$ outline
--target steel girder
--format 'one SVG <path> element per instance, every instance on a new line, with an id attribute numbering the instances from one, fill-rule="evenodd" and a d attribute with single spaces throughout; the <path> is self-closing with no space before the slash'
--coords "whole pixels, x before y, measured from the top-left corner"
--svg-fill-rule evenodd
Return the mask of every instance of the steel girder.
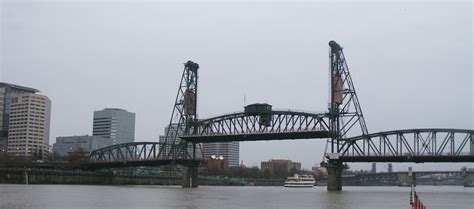
<path id="1" fill-rule="evenodd" d="M 150 160 L 163 159 L 158 157 L 160 143 L 154 142 L 136 142 L 132 143 L 127 143 L 114 145 L 92 151 L 89 158 L 90 162 L 94 163 L 95 162 L 111 162 L 120 161 L 118 162 L 127 161 L 137 161 Z"/>
<path id="2" fill-rule="evenodd" d="M 140 166 L 158 166 L 174 164 L 177 165 L 183 165 L 187 166 L 191 165 L 195 166 L 203 163 L 202 159 L 190 159 L 170 157 L 159 153 L 159 146 L 163 146 L 163 143 L 151 142 L 136 142 L 130 143 L 119 144 L 107 147 L 92 151 L 89 157 L 89 162 L 80 165 L 80 168 L 86 170 L 90 170 L 114 168 L 135 167 Z"/>
<path id="3" fill-rule="evenodd" d="M 363 162 L 375 162 L 379 161 L 384 162 L 474 162 L 474 156 L 469 153 L 469 143 L 473 143 L 474 130 L 460 129 L 415 129 L 397 130 L 370 134 L 347 138 L 339 141 L 341 145 L 338 151 L 341 155 L 342 161 Z"/>
<path id="4" fill-rule="evenodd" d="M 271 121 L 269 125 L 259 123 L 261 115 L 251 115 L 241 112 L 223 115 L 198 121 L 196 134 L 186 135 L 181 136 L 181 139 L 192 142 L 216 142 L 239 141 L 277 140 L 284 139 L 320 138 L 329 138 L 329 130 L 327 113 L 318 114 L 292 111 L 280 111 L 276 110 L 269 113 L 271 116 Z"/>

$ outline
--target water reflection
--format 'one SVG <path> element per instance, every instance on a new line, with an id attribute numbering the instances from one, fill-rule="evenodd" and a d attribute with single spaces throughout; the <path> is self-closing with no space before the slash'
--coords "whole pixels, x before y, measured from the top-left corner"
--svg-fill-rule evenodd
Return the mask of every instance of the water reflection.
<path id="1" fill-rule="evenodd" d="M 78 209 L 166 209 L 170 208 L 189 209 L 220 209 L 224 208 L 233 209 L 253 208 L 272 209 L 300 208 L 305 209 L 373 209 L 377 208 L 391 209 L 408 208 L 409 188 L 403 187 L 343 187 L 344 191 L 336 192 L 327 192 L 324 187 L 306 188 L 260 187 L 220 187 L 202 186 L 196 189 L 184 189 L 179 187 L 157 186 L 88 186 L 66 185 L 0 185 L 0 209 L 61 209 L 65 208 Z M 430 209 L 444 209 L 448 208 L 467 209 L 474 204 L 474 188 L 424 186 L 416 189 Z"/>

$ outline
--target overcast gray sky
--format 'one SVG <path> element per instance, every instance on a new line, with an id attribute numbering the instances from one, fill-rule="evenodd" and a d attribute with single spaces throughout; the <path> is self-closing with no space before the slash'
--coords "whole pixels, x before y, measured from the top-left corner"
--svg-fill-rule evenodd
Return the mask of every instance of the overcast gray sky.
<path id="1" fill-rule="evenodd" d="M 184 62 L 190 59 L 200 64 L 198 110 L 200 118 L 242 110 L 244 94 L 248 103 L 267 102 L 278 108 L 287 108 L 317 112 L 326 110 L 328 99 L 328 41 L 336 39 L 343 47 L 370 132 L 410 128 L 438 127 L 474 129 L 473 118 L 473 41 L 472 2 L 425 2 L 382 3 L 366 2 L 351 3 L 343 2 L 219 2 L 111 1 L 19 1 L 3 0 L 1 4 L 1 60 L 0 81 L 37 88 L 52 99 L 51 144 L 57 136 L 91 134 L 93 111 L 109 107 L 123 108 L 136 114 L 136 141 L 156 141 L 169 120 Z M 276 158 L 292 159 L 303 163 L 303 167 L 308 168 L 321 161 L 325 143 L 317 140 L 295 140 L 289 141 L 250 142 L 241 143 L 240 159 L 247 165 L 260 165 L 260 161 Z M 418 165 L 420 169 L 431 169 L 435 164 Z M 353 168 L 368 168 L 369 164 L 354 164 Z M 397 164 L 395 169 L 405 169 L 410 164 Z M 451 168 L 460 168 L 459 163 Z"/>

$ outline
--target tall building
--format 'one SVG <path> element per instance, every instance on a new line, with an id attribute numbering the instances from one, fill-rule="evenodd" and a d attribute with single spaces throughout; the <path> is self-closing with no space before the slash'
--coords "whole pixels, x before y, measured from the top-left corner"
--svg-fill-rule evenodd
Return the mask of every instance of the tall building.
<path id="1" fill-rule="evenodd" d="M 9 122 L 11 110 L 11 103 L 12 99 L 16 94 L 21 93 L 35 93 L 39 92 L 38 90 L 31 88 L 12 84 L 0 82 L 0 152 L 6 152 L 7 148 L 7 140 L 8 136 Z"/>
<path id="2" fill-rule="evenodd" d="M 166 136 L 169 131 L 169 136 L 181 135 L 185 132 L 181 128 L 180 132 L 178 129 L 177 124 L 172 124 L 171 127 L 169 125 L 165 127 L 164 134 L 159 136 L 159 142 L 161 143 L 165 143 L 165 142 L 169 145 L 165 147 L 164 146 L 164 150 L 167 155 L 170 151 L 172 143 L 173 144 L 179 144 L 181 139 L 178 137 L 175 139 L 171 138 L 167 138 Z M 199 143 L 196 148 L 196 158 L 202 158 L 202 154 L 201 149 L 199 149 L 201 145 Z M 191 144 L 190 143 L 187 149 L 188 149 L 188 153 L 192 153 L 193 152 L 193 148 Z"/>
<path id="3" fill-rule="evenodd" d="M 203 156 L 205 159 L 209 159 L 212 155 L 221 156 L 225 159 L 229 161 L 229 166 L 232 167 L 239 166 L 239 142 L 217 142 L 215 143 L 203 143 L 202 146 L 202 150 Z"/>
<path id="4" fill-rule="evenodd" d="M 53 152 L 56 157 L 65 157 L 74 152 L 78 152 L 89 153 L 94 150 L 109 146 L 111 145 L 110 140 L 99 136 L 94 136 L 84 135 L 82 136 L 71 136 L 57 137 L 56 142 L 53 146 Z"/>
<path id="5" fill-rule="evenodd" d="M 135 113 L 129 112 L 125 110 L 121 109 L 113 108 L 105 108 L 104 110 L 94 111 L 93 122 L 93 136 L 100 136 L 104 138 L 110 139 L 112 145 L 133 142 L 134 142 L 135 130 Z"/>
<path id="6" fill-rule="evenodd" d="M 50 124 L 51 102 L 47 96 L 30 93 L 18 93 L 11 98 L 8 133 L 8 154 L 13 155 L 29 157 L 46 157 L 49 153 L 49 140 Z"/>
<path id="7" fill-rule="evenodd" d="M 169 125 L 165 127 L 164 134 L 159 136 L 159 143 L 165 143 L 169 144 L 178 143 L 174 140 L 170 139 L 169 140 L 166 136 L 169 131 L 170 133 L 168 134 L 172 136 L 176 134 L 177 130 L 177 124 L 172 124 L 171 127 Z M 166 153 L 169 153 L 171 148 L 170 146 L 166 146 L 163 151 Z M 162 149 L 162 147 L 159 148 Z"/>

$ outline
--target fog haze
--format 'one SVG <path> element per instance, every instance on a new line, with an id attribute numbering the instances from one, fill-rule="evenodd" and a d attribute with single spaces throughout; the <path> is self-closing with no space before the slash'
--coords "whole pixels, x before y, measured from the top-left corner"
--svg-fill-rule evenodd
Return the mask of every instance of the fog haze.
<path id="1" fill-rule="evenodd" d="M 328 95 L 328 42 L 335 39 L 343 48 L 368 127 L 369 132 L 413 128 L 453 128 L 474 129 L 473 64 L 473 41 L 472 2 L 405 2 L 401 3 L 289 2 L 218 2 L 106 1 L 95 2 L 83 1 L 16 1 L 4 0 L 1 4 L 1 50 L 0 81 L 37 88 L 52 100 L 51 145 L 57 136 L 92 134 L 92 111 L 110 107 L 122 108 L 136 113 L 136 141 L 157 141 L 169 121 L 184 62 L 191 60 L 200 64 L 199 76 L 198 115 L 202 118 L 243 110 L 244 103 L 266 102 L 277 108 L 322 112 L 327 111 Z M 246 166 L 260 165 L 260 161 L 279 158 L 301 161 L 305 169 L 321 162 L 325 140 L 288 140 L 284 141 L 250 142 L 240 143 L 240 158 Z M 458 169 L 462 164 L 417 164 L 420 170 L 439 168 Z M 353 169 L 368 168 L 370 164 L 352 164 Z M 396 164 L 395 169 L 405 169 L 412 164 Z"/>

